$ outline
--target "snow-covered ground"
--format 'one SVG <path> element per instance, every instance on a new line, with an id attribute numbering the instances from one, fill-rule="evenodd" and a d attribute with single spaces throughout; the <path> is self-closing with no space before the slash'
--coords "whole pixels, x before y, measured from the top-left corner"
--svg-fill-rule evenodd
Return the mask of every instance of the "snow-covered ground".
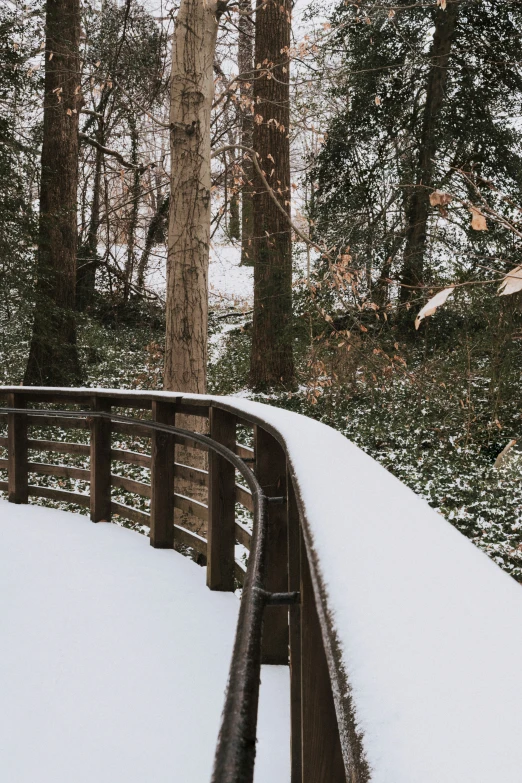
<path id="1" fill-rule="evenodd" d="M 146 537 L 114 525 L 94 525 L 82 516 L 34 506 L 17 506 L 0 500 L 0 780 L 9 783 L 173 783 L 209 783 L 238 611 L 238 600 L 234 595 L 212 592 L 205 587 L 205 570 L 173 551 L 153 550 Z M 263 666 L 256 783 L 289 780 L 289 725 L 288 668 Z"/>
<path id="2" fill-rule="evenodd" d="M 239 308 L 248 309 L 252 307 L 253 301 L 253 267 L 240 266 L 241 252 L 239 243 L 234 244 L 227 241 L 215 241 L 211 243 L 209 263 L 209 305 L 211 309 L 228 308 Z M 163 298 L 165 297 L 166 279 L 166 265 L 165 252 L 156 247 L 155 252 L 150 261 L 146 281 L 146 286 Z"/>

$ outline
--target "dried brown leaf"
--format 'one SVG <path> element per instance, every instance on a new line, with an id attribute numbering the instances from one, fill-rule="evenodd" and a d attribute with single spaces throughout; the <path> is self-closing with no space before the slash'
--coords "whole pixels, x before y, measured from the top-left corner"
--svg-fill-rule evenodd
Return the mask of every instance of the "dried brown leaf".
<path id="1" fill-rule="evenodd" d="M 503 296 L 516 293 L 522 290 L 522 266 L 517 266 L 504 277 L 498 290 L 498 294 Z"/>
<path id="2" fill-rule="evenodd" d="M 429 198 L 431 206 L 444 206 L 450 203 L 454 198 L 449 194 L 439 190 L 436 190 L 431 193 Z"/>
<path id="3" fill-rule="evenodd" d="M 438 308 L 445 303 L 447 299 L 454 290 L 454 286 L 439 291 L 439 292 L 427 302 L 419 312 L 415 321 L 415 329 L 418 329 L 422 320 L 427 317 L 434 314 Z"/>
<path id="4" fill-rule="evenodd" d="M 485 217 L 479 209 L 475 207 L 471 207 L 470 210 L 472 217 L 471 227 L 475 230 L 480 231 L 487 230 L 487 225 Z"/>

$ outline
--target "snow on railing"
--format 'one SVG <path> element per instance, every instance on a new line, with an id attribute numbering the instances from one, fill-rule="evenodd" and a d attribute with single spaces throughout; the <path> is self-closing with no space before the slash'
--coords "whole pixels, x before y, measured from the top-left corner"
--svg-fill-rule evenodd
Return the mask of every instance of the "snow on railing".
<path id="1" fill-rule="evenodd" d="M 241 458 L 245 468 L 253 461 L 255 478 L 267 503 L 266 571 L 263 590 L 280 595 L 281 604 L 298 592 L 300 604 L 266 606 L 262 648 L 264 662 L 291 664 L 292 783 L 454 783 L 520 779 L 522 748 L 518 735 L 522 719 L 522 588 L 398 480 L 334 430 L 306 417 L 243 399 L 111 390 L 11 387 L 0 390 L 10 409 L 46 404 L 71 405 L 111 415 L 90 418 L 68 410 L 66 416 L 8 414 L 8 437 L 0 439 L 9 456 L 0 462 L 0 469 L 8 469 L 8 481 L 0 484 L 13 502 L 27 502 L 28 494 L 88 505 L 95 522 L 117 514 L 149 527 L 152 546 L 186 545 L 207 560 L 207 584 L 213 589 L 232 590 L 245 574 L 234 558 L 234 545 L 253 546 L 249 529 L 235 521 L 236 502 L 253 509 L 252 493 L 236 482 L 236 466 L 209 448 L 209 470 L 175 462 L 172 426 L 177 417 L 195 416 L 216 443 Z M 90 444 L 29 438 L 27 428 L 56 426 L 90 428 Z M 28 472 L 91 482 L 89 496 L 27 483 Z M 89 469 L 29 462 L 30 449 L 91 456 Z M 111 474 L 111 460 L 151 468 L 151 484 Z M 150 514 L 111 499 L 110 486 L 150 498 Z M 138 453 L 111 446 L 111 433 L 150 439 L 150 449 Z M 173 522 L 175 508 L 207 526 L 207 538 Z M 166 427 L 152 432 L 145 422 L 117 421 L 117 411 L 130 409 Z M 254 450 L 236 442 L 237 425 L 253 431 Z M 177 490 L 179 482 L 197 488 L 197 499 Z M 222 776 L 222 780 L 248 779 Z"/>

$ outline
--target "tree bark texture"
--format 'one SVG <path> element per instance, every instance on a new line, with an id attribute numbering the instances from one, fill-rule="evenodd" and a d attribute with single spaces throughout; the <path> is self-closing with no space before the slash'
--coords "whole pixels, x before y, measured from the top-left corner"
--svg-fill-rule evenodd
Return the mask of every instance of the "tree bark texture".
<path id="1" fill-rule="evenodd" d="M 240 0 L 239 5 L 240 15 L 238 25 L 238 63 L 240 94 L 240 139 L 243 146 L 251 148 L 253 143 L 253 93 L 254 65 L 253 61 L 254 51 L 254 24 L 251 16 L 252 8 L 252 0 Z M 241 188 L 241 264 L 253 266 L 254 260 L 254 255 L 252 243 L 254 228 L 253 205 L 252 197 L 253 189 L 253 165 L 250 159 L 245 158 L 242 165 L 243 171 L 243 184 Z"/>
<path id="2" fill-rule="evenodd" d="M 41 181 L 35 317 L 29 356 L 24 383 L 63 386 L 80 384 L 81 372 L 76 345 L 75 304 L 77 240 L 78 132 L 78 121 L 82 98 L 80 90 L 79 43 L 80 35 L 80 0 L 47 0 L 43 140 L 41 159 Z"/>
<path id="3" fill-rule="evenodd" d="M 98 147 L 95 154 L 95 164 L 91 208 L 87 241 L 84 247 L 80 249 L 78 261 L 76 285 L 76 304 L 79 311 L 84 312 L 94 303 L 96 272 L 98 264 L 98 231 L 100 223 L 100 204 L 103 151 Z M 104 147 L 103 126 L 100 120 L 96 140 Z"/>
<path id="4" fill-rule="evenodd" d="M 128 222 L 127 241 L 127 256 L 124 277 L 123 301 L 124 305 L 128 302 L 134 273 L 135 261 L 135 256 L 136 234 L 138 224 L 140 193 L 140 171 L 137 164 L 138 158 L 138 147 L 139 141 L 135 118 L 131 114 L 129 117 L 129 128 L 131 140 L 131 162 L 134 167 L 132 178 L 132 186 L 130 192 L 132 200 L 130 213 Z"/>
<path id="5" fill-rule="evenodd" d="M 155 244 L 159 244 L 164 241 L 164 233 L 163 235 L 164 224 L 168 215 L 170 196 L 167 195 L 160 199 L 157 205 L 156 211 L 151 220 L 148 227 L 143 251 L 139 263 L 137 279 L 137 286 L 142 289 L 145 284 L 145 277 L 151 252 Z"/>
<path id="6" fill-rule="evenodd" d="M 290 225 L 267 191 L 259 177 L 254 174 L 254 303 L 252 345 L 250 368 L 251 383 L 256 388 L 287 386 L 293 382 L 294 371 L 292 349 L 292 255 Z M 254 104 L 253 146 L 257 153 L 259 162 L 274 193 L 288 213 L 290 209 L 289 89 L 289 60 L 288 53 L 290 42 L 291 3 L 270 0 L 267 4 L 258 1 L 256 14 Z"/>
<path id="7" fill-rule="evenodd" d="M 171 124 L 171 180 L 167 269 L 166 313 L 166 333 L 164 389 L 198 393 L 206 392 L 208 302 L 208 270 L 210 235 L 211 170 L 210 151 L 210 114 L 214 90 L 213 79 L 213 66 L 218 25 L 218 4 L 213 0 L 182 0 L 176 21 L 173 42 L 170 118 Z"/>
<path id="8" fill-rule="evenodd" d="M 437 122 L 444 102 L 452 40 L 456 24 L 458 12 L 457 4 L 449 4 L 445 10 L 438 8 L 434 14 L 435 31 L 430 54 L 430 65 L 422 123 L 416 182 L 414 191 L 411 197 L 407 214 L 407 230 L 401 281 L 405 287 L 401 288 L 401 300 L 406 302 L 412 295 L 412 289 L 405 286 L 415 286 L 422 285 L 424 281 L 424 261 L 429 211 L 429 197 L 433 181 L 433 159 L 437 150 Z"/>

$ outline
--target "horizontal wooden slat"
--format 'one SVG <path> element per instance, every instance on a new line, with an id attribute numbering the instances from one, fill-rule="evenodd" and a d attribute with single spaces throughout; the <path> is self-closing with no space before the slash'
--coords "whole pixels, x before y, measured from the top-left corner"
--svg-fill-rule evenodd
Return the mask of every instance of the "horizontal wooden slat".
<path id="1" fill-rule="evenodd" d="M 207 541 L 202 537 L 180 526 L 176 525 L 174 527 L 175 532 L 174 537 L 175 543 L 182 544 L 191 547 L 200 554 L 207 556 Z"/>
<path id="2" fill-rule="evenodd" d="M 191 482 L 193 484 L 200 486 L 208 486 L 208 473 L 207 471 L 195 468 L 179 463 L 175 463 L 175 476 Z"/>
<path id="3" fill-rule="evenodd" d="M 111 474 L 111 486 L 123 489 L 129 492 L 137 494 L 149 498 L 151 497 L 151 486 L 147 484 L 113 474 Z"/>
<path id="4" fill-rule="evenodd" d="M 246 572 L 236 560 L 234 566 L 234 576 L 241 586 L 241 588 L 244 584 Z"/>
<path id="5" fill-rule="evenodd" d="M 0 461 L 0 469 L 3 470 L 7 470 L 8 466 L 8 459 L 4 458 L 1 458 Z"/>
<path id="6" fill-rule="evenodd" d="M 236 522 L 235 525 L 235 536 L 238 543 L 242 545 L 250 551 L 251 545 L 251 534 L 246 529 Z"/>
<path id="7" fill-rule="evenodd" d="M 196 403 L 189 403 L 185 401 L 176 405 L 176 413 L 193 416 L 202 417 L 206 418 L 209 414 L 209 404 L 203 404 L 199 405 Z"/>
<path id="8" fill-rule="evenodd" d="M 251 448 L 243 444 L 237 443 L 236 446 L 236 454 L 242 458 L 245 459 L 245 458 L 249 459 L 254 457 L 254 450 Z"/>
<path id="9" fill-rule="evenodd" d="M 88 495 L 81 495 L 81 494 L 49 487 L 46 487 L 34 485 L 29 485 L 28 489 L 30 496 L 42 497 L 55 500 L 66 503 L 71 503 L 82 506 L 88 507 L 90 504 L 90 499 Z"/>
<path id="10" fill-rule="evenodd" d="M 138 424 L 123 422 L 112 422 L 112 432 L 120 434 L 128 435 L 132 437 L 142 437 L 151 438 L 154 430 L 143 424 Z M 208 447 L 194 442 L 188 438 L 184 438 L 181 436 L 175 436 L 175 442 L 184 445 L 189 445 L 194 448 L 206 451 Z"/>
<path id="11" fill-rule="evenodd" d="M 19 395 L 25 397 L 31 403 L 54 403 L 63 405 L 70 404 L 78 405 L 82 404 L 87 405 L 92 398 L 93 394 L 84 390 L 80 391 L 74 391 L 68 388 L 48 390 L 36 389 L 29 387 L 8 387 L 7 391 L 15 392 Z"/>
<path id="12" fill-rule="evenodd" d="M 236 484 L 236 503 L 238 503 L 245 507 L 245 508 L 253 513 L 254 509 L 253 500 L 250 491 Z"/>
<path id="13" fill-rule="evenodd" d="M 33 473 L 37 473 L 45 475 L 62 476 L 64 477 L 78 479 L 89 482 L 90 480 L 90 470 L 82 469 L 70 466 L 39 463 L 30 462 L 28 465 L 28 472 Z"/>
<path id="14" fill-rule="evenodd" d="M 148 455 L 126 450 L 111 449 L 111 459 L 117 461 L 149 468 L 151 467 L 151 457 Z"/>
<path id="15" fill-rule="evenodd" d="M 149 410 L 152 408 L 152 402 L 150 399 L 138 398 L 132 396 L 124 397 L 126 396 L 116 397 L 111 395 L 108 397 L 103 397 L 115 408 L 119 408 Z"/>
<path id="16" fill-rule="evenodd" d="M 175 507 L 187 513 L 206 521 L 208 520 L 208 506 L 204 504 L 183 495 L 175 494 L 174 497 L 174 503 Z"/>
<path id="17" fill-rule="evenodd" d="M 6 437 L 0 437 L 0 447 L 5 448 L 9 447 L 8 446 L 8 438 Z"/>
<path id="18" fill-rule="evenodd" d="M 112 422 L 111 431 L 114 433 L 129 435 L 133 437 L 143 437 L 148 438 L 152 437 L 152 430 L 144 425 L 140 424 L 133 424 L 121 422 Z"/>
<path id="19" fill-rule="evenodd" d="M 2 481 L 0 481 L 0 491 L 4 491 L 7 492 L 8 490 L 8 482 Z"/>
<path id="20" fill-rule="evenodd" d="M 90 446 L 86 444 L 72 443 L 48 440 L 32 439 L 28 439 L 28 448 L 40 451 L 52 451 L 58 453 L 64 453 L 79 454 L 89 456 L 90 454 Z"/>
<path id="21" fill-rule="evenodd" d="M 28 425 L 35 427 L 45 427 L 50 426 L 59 427 L 63 429 L 89 429 L 89 423 L 86 418 L 65 417 L 44 415 L 27 416 Z"/>
<path id="22" fill-rule="evenodd" d="M 147 513 L 117 502 L 113 501 L 111 503 L 111 512 L 128 519 L 138 524 L 150 527 L 150 515 Z"/>

